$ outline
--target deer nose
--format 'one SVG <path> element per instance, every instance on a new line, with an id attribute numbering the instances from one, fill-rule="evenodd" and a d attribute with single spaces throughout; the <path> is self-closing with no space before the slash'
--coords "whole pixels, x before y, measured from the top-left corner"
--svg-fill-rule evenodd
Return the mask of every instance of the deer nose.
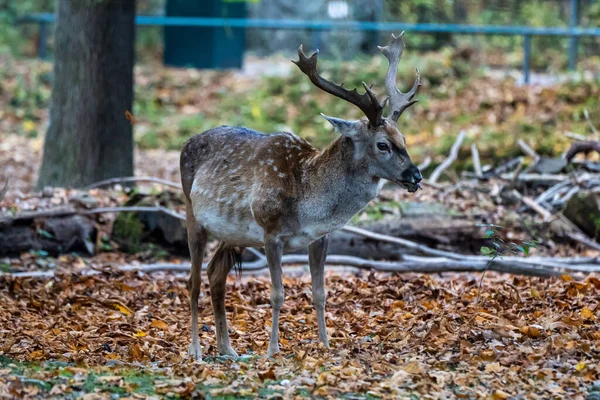
<path id="1" fill-rule="evenodd" d="M 422 181 L 422 176 L 418 168 L 415 166 L 413 171 L 412 176 L 416 184 Z"/>
<path id="2" fill-rule="evenodd" d="M 403 174 L 404 180 L 408 182 L 413 184 L 417 184 L 422 181 L 422 176 L 419 170 L 415 165 L 411 165 Z"/>

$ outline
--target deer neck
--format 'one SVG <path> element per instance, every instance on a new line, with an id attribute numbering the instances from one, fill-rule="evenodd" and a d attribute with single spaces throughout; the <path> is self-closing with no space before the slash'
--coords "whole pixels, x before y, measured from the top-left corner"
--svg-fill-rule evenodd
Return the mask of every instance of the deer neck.
<path id="1" fill-rule="evenodd" d="M 369 174 L 367 162 L 357 153 L 361 152 L 361 143 L 355 143 L 342 136 L 330 145 L 306 164 L 305 174 L 309 195 L 317 201 L 330 205 L 330 210 L 333 218 L 347 216 L 351 217 L 362 209 L 377 195 L 379 179 Z"/>

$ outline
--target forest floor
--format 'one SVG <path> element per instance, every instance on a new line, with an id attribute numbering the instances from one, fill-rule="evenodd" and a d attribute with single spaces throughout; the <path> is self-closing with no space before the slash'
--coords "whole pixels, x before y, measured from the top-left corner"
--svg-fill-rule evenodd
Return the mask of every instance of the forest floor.
<path id="1" fill-rule="evenodd" d="M 447 273 L 439 276 L 330 272 L 327 276 L 328 293 L 327 320 L 331 349 L 325 349 L 316 342 L 316 319 L 311 303 L 310 283 L 306 276 L 284 278 L 286 299 L 281 318 L 281 353 L 272 359 L 265 358 L 270 326 L 269 285 L 267 277 L 231 278 L 228 282 L 227 310 L 233 346 L 241 356 L 237 361 L 216 355 L 214 326 L 206 282 L 200 302 L 201 341 L 206 362 L 202 364 L 187 359 L 186 352 L 190 337 L 188 297 L 185 277 L 169 274 L 156 277 L 134 273 L 105 273 L 94 276 L 66 275 L 50 280 L 0 278 L 0 396 L 12 396 L 98 399 L 120 397 L 147 398 L 151 397 L 262 398 L 462 398 L 595 399 L 600 396 L 599 305 L 600 278 L 591 274 L 584 280 L 527 278 L 489 273 L 483 280 L 477 313 L 475 309 L 480 275 Z"/>

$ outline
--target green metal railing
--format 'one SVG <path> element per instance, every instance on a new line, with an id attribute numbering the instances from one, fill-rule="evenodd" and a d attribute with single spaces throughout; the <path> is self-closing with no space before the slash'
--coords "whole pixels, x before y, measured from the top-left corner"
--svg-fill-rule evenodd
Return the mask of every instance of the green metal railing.
<path id="1" fill-rule="evenodd" d="M 429 33 L 444 32 L 455 34 L 500 35 L 523 36 L 523 62 L 522 67 L 525 83 L 530 83 L 531 40 L 532 36 L 559 36 L 570 37 L 569 66 L 572 71 L 576 65 L 577 41 L 578 37 L 600 37 L 600 28 L 584 28 L 575 26 L 577 19 L 577 1 L 571 0 L 572 7 L 569 27 L 540 27 L 518 26 L 476 25 L 424 23 L 348 21 L 269 19 L 223 18 L 147 16 L 141 15 L 136 17 L 136 24 L 140 26 L 181 26 L 279 29 L 288 29 L 318 31 L 324 31 L 336 29 L 367 31 L 399 32 L 404 30 L 408 31 Z M 47 54 L 47 25 L 55 22 L 55 15 L 50 13 L 30 14 L 21 21 L 38 23 L 40 27 L 38 50 L 39 57 L 45 58 Z"/>

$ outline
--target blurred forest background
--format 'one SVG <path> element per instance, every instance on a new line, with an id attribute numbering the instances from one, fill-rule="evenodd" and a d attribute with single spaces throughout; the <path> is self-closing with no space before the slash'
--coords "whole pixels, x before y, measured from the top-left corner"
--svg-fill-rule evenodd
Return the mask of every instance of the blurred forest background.
<path id="1" fill-rule="evenodd" d="M 459 129 L 468 129 L 466 144 L 477 141 L 484 162 L 492 162 L 517 154 L 516 140 L 523 139 L 543 155 L 558 155 L 569 147 L 563 131 L 586 132 L 587 126 L 582 112 L 587 108 L 593 121 L 599 121 L 598 101 L 600 90 L 594 80 L 600 71 L 600 38 L 578 38 L 578 62 L 576 72 L 567 72 L 569 37 L 534 36 L 532 42 L 533 89 L 521 87 L 522 36 L 491 36 L 413 33 L 407 35 L 407 50 L 400 66 L 400 88 L 412 84 L 415 67 L 421 70 L 424 86 L 419 93 L 420 104 L 410 110 L 400 123 L 416 161 L 432 155 L 434 168 L 452 144 Z M 292 130 L 321 148 L 336 136 L 320 116 L 320 112 L 343 117 L 359 117 L 358 111 L 344 101 L 331 101 L 312 86 L 290 61 L 301 42 L 308 51 L 315 42 L 321 47 L 320 70 L 338 82 L 359 86 L 361 81 L 374 82 L 380 94 L 387 61 L 377 53 L 376 44 L 387 44 L 388 33 L 336 31 L 324 32 L 316 39 L 312 32 L 285 30 L 247 29 L 243 70 L 229 71 L 167 68 L 163 66 L 163 27 L 137 27 L 136 39 L 135 100 L 135 142 L 138 150 L 179 150 L 183 142 L 193 134 L 221 124 L 242 125 L 264 131 Z M 32 154 L 41 147 L 40 141 L 45 132 L 52 79 L 53 38 L 48 39 L 49 61 L 35 59 L 39 31 L 36 24 L 18 23 L 22 17 L 31 12 L 54 12 L 55 2 L 51 0 L 2 1 L 0 6 L 0 127 L 2 134 L 34 139 Z M 347 19 L 368 20 L 378 16 L 383 21 L 422 22 L 541 26 L 569 26 L 569 0 L 466 0 L 456 1 L 436 0 L 400 1 L 356 0 L 348 2 Z M 328 1 L 313 1 L 301 7 L 289 0 L 246 1 L 248 18 L 328 19 Z M 600 0 L 580 0 L 577 24 L 583 27 L 597 27 L 600 23 Z M 137 15 L 164 15 L 165 0 L 145 0 L 137 3 Z M 13 146 L 5 142 L 0 161 L 10 156 Z M 38 160 L 30 160 L 32 174 L 36 174 Z M 22 170 L 5 170 L 3 175 L 23 174 Z M 461 168 L 470 168 L 466 156 Z M 34 181 L 35 177 L 24 177 L 26 182 Z M 175 172 L 167 177 L 177 180 Z"/>

